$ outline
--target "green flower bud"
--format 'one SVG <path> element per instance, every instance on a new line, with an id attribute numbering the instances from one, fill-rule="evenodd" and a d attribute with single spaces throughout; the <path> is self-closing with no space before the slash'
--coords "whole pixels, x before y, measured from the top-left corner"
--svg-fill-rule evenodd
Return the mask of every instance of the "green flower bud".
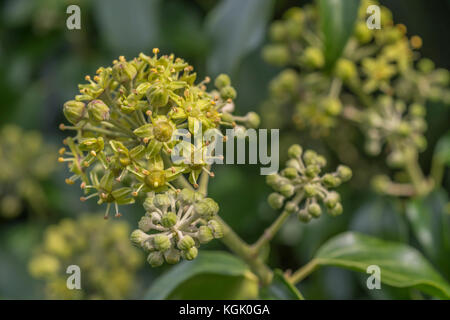
<path id="1" fill-rule="evenodd" d="M 311 164 L 306 167 L 306 169 L 305 173 L 307 177 L 312 178 L 316 177 L 320 172 L 321 171 L 319 166 L 315 164 Z"/>
<path id="2" fill-rule="evenodd" d="M 164 186 L 165 186 L 166 182 L 166 178 L 165 173 L 163 170 L 154 170 L 149 173 L 144 179 L 145 183 L 150 189 L 155 190 Z"/>
<path id="3" fill-rule="evenodd" d="M 149 238 L 149 237 L 146 233 L 141 230 L 139 230 L 137 229 L 132 232 L 130 236 L 130 239 L 133 244 L 140 246 L 142 246 L 143 242 Z"/>
<path id="4" fill-rule="evenodd" d="M 179 250 L 172 248 L 170 249 L 165 251 L 164 253 L 164 257 L 167 263 L 170 264 L 176 264 L 180 261 L 181 255 Z"/>
<path id="5" fill-rule="evenodd" d="M 389 187 L 390 181 L 389 177 L 385 175 L 376 175 L 372 180 L 372 186 L 376 192 L 380 193 L 384 193 L 386 192 L 388 187 Z"/>
<path id="6" fill-rule="evenodd" d="M 282 184 L 283 180 L 278 174 L 272 174 L 266 176 L 266 183 L 273 188 L 276 189 Z"/>
<path id="7" fill-rule="evenodd" d="M 230 86 L 231 82 L 230 77 L 226 74 L 219 74 L 215 80 L 214 84 L 216 88 L 221 89 L 225 87 Z"/>
<path id="8" fill-rule="evenodd" d="M 144 201 L 144 205 L 143 203 L 144 209 L 148 212 L 150 212 L 155 210 L 155 206 L 154 201 L 155 197 L 154 195 L 150 195 L 149 197 L 148 195 Z"/>
<path id="9" fill-rule="evenodd" d="M 317 218 L 320 217 L 320 216 L 322 212 L 320 205 L 319 205 L 316 203 L 311 203 L 307 208 L 308 213 L 313 217 Z"/>
<path id="10" fill-rule="evenodd" d="M 205 226 L 200 226 L 198 233 L 198 240 L 203 244 L 207 243 L 214 239 L 214 237 L 212 231 L 209 227 Z"/>
<path id="11" fill-rule="evenodd" d="M 290 213 L 292 213 L 298 211 L 298 205 L 294 202 L 292 201 L 290 201 L 286 203 L 285 210 Z"/>
<path id="12" fill-rule="evenodd" d="M 337 177 L 331 174 L 325 174 L 322 178 L 323 183 L 327 186 L 330 187 L 336 187 L 340 185 L 341 184 L 341 180 Z"/>
<path id="13" fill-rule="evenodd" d="M 296 168 L 290 167 L 288 167 L 283 170 L 282 170 L 281 174 L 285 177 L 289 179 L 293 179 L 297 177 L 298 177 L 298 173 Z"/>
<path id="14" fill-rule="evenodd" d="M 411 131 L 411 127 L 408 122 L 404 121 L 401 121 L 397 128 L 397 133 L 403 136 L 407 136 L 410 135 Z"/>
<path id="15" fill-rule="evenodd" d="M 307 223 L 308 222 L 312 219 L 312 217 L 307 211 L 303 209 L 298 212 L 298 219 L 303 222 Z"/>
<path id="16" fill-rule="evenodd" d="M 237 93 L 235 89 L 231 86 L 227 86 L 220 89 L 220 94 L 222 99 L 226 100 L 228 99 L 232 99 L 232 100 L 236 98 Z"/>
<path id="17" fill-rule="evenodd" d="M 217 221 L 215 220 L 211 220 L 208 222 L 208 226 L 210 227 L 213 234 L 214 238 L 218 239 L 223 237 L 223 228 L 221 224 Z"/>
<path id="18" fill-rule="evenodd" d="M 289 184 L 285 183 L 287 184 L 284 184 L 280 187 L 279 192 L 284 196 L 289 198 L 290 197 L 294 194 L 295 189 L 293 185 Z"/>
<path id="19" fill-rule="evenodd" d="M 106 121 L 109 120 L 110 116 L 110 110 L 108 106 L 101 100 L 93 100 L 88 104 L 88 108 L 89 118 L 92 120 L 96 122 Z"/>
<path id="20" fill-rule="evenodd" d="M 131 64 L 125 61 L 120 61 L 113 66 L 112 74 L 115 79 L 119 82 L 123 82 L 130 81 L 134 79 L 137 73 L 137 71 L 135 67 Z"/>
<path id="21" fill-rule="evenodd" d="M 304 52 L 303 57 L 302 55 L 303 61 L 308 67 L 313 68 L 322 68 L 325 64 L 325 58 L 322 52 L 323 51 L 318 48 L 312 47 L 308 47 Z"/>
<path id="22" fill-rule="evenodd" d="M 337 216 L 342 214 L 343 212 L 343 208 L 341 204 L 341 203 L 338 202 L 333 208 L 329 209 L 328 213 L 329 212 L 332 216 Z"/>
<path id="23" fill-rule="evenodd" d="M 260 118 L 258 114 L 254 112 L 249 112 L 248 114 L 247 112 L 246 119 L 247 117 L 246 123 L 248 127 L 253 128 L 255 129 L 259 127 L 260 123 Z"/>
<path id="24" fill-rule="evenodd" d="M 351 179 L 352 175 L 352 170 L 348 167 L 344 165 L 339 165 L 337 169 L 337 174 L 340 179 L 345 182 Z"/>
<path id="25" fill-rule="evenodd" d="M 284 45 L 268 45 L 263 48 L 262 54 L 263 58 L 266 62 L 267 62 L 277 66 L 282 66 L 289 62 L 290 57 L 290 53 L 288 47 Z"/>
<path id="26" fill-rule="evenodd" d="M 290 146 L 288 150 L 288 154 L 289 158 L 293 159 L 297 159 L 301 157 L 303 150 L 301 146 L 297 144 L 293 144 L 295 145 Z"/>
<path id="27" fill-rule="evenodd" d="M 280 209 L 283 205 L 285 198 L 281 194 L 277 193 L 271 193 L 268 198 L 268 202 L 271 208 L 275 209 L 276 210 Z"/>
<path id="28" fill-rule="evenodd" d="M 177 222 L 177 215 L 173 212 L 167 212 L 166 215 L 165 213 L 161 219 L 161 224 L 166 228 L 170 228 L 174 226 Z"/>
<path id="29" fill-rule="evenodd" d="M 345 59 L 342 58 L 338 60 L 336 64 L 335 71 L 336 76 L 345 81 L 348 81 L 357 77 L 357 70 L 355 65 L 352 61 Z"/>
<path id="30" fill-rule="evenodd" d="M 405 158 L 404 154 L 401 151 L 395 150 L 389 154 L 386 160 L 389 166 L 396 168 L 398 168 L 403 166 L 405 162 Z"/>
<path id="31" fill-rule="evenodd" d="M 414 117 L 419 117 L 421 118 L 425 116 L 426 114 L 426 109 L 423 105 L 416 103 L 415 103 L 411 105 L 409 109 L 409 113 Z"/>
<path id="32" fill-rule="evenodd" d="M 313 184 L 306 184 L 304 187 L 304 191 L 306 196 L 309 197 L 315 197 L 318 193 L 317 187 Z"/>
<path id="33" fill-rule="evenodd" d="M 287 31 L 285 26 L 284 26 L 283 22 L 279 21 L 276 21 L 272 23 L 269 30 L 269 36 L 272 41 L 279 42 L 285 40 L 287 35 Z"/>
<path id="34" fill-rule="evenodd" d="M 317 163 L 316 162 L 317 154 L 315 151 L 309 150 L 307 150 L 304 152 L 303 159 L 306 165 L 309 165 Z"/>
<path id="35" fill-rule="evenodd" d="M 173 129 L 169 122 L 165 121 L 158 121 L 153 128 L 153 133 L 156 139 L 157 140 L 161 142 L 166 142 L 171 140 L 172 139 Z"/>
<path id="36" fill-rule="evenodd" d="M 82 102 L 77 101 L 73 100 L 71 100 L 64 103 L 63 111 L 66 118 L 69 122 L 75 125 L 79 123 L 85 116 L 86 115 L 86 111 L 85 104 Z"/>
<path id="37" fill-rule="evenodd" d="M 183 201 L 190 204 L 194 202 L 195 200 L 195 191 L 186 188 L 180 191 L 179 196 L 181 199 Z"/>
<path id="38" fill-rule="evenodd" d="M 157 267 L 161 266 L 164 262 L 163 254 L 160 252 L 156 252 L 156 251 L 150 253 L 147 258 L 148 263 L 153 267 Z"/>
<path id="39" fill-rule="evenodd" d="M 198 254 L 198 249 L 196 247 L 192 247 L 185 251 L 183 251 L 183 255 L 186 260 L 192 260 L 196 258 Z"/>
<path id="40" fill-rule="evenodd" d="M 371 41 L 373 36 L 372 31 L 367 26 L 365 22 L 361 21 L 362 22 L 358 22 L 355 27 L 355 35 L 357 39 L 361 44 L 365 44 Z"/>
<path id="41" fill-rule="evenodd" d="M 159 85 L 154 85 L 148 89 L 146 95 L 149 102 L 151 106 L 156 107 L 162 107 L 167 105 L 169 101 L 169 96 L 167 90 Z"/>
<path id="42" fill-rule="evenodd" d="M 201 200 L 194 204 L 194 208 L 196 212 L 200 215 L 205 218 L 210 218 L 216 214 L 217 214 L 219 210 L 219 206 L 218 205 L 213 199 L 209 198 L 206 198 Z"/>
<path id="43" fill-rule="evenodd" d="M 335 207 L 338 202 L 339 202 L 340 198 L 339 194 L 336 192 L 332 191 L 330 192 L 329 192 L 324 201 L 325 205 L 330 209 Z"/>
<path id="44" fill-rule="evenodd" d="M 417 66 L 419 70 L 425 73 L 430 73 L 435 67 L 435 65 L 433 61 L 427 58 L 423 58 L 418 61 Z"/>
<path id="45" fill-rule="evenodd" d="M 423 151 L 425 150 L 427 146 L 427 142 L 426 138 L 422 135 L 413 135 L 413 139 L 414 143 L 419 150 L 419 151 Z"/>
<path id="46" fill-rule="evenodd" d="M 191 236 L 187 235 L 186 235 L 178 242 L 177 247 L 181 250 L 187 250 L 195 246 L 195 242 L 193 238 Z"/>
<path id="47" fill-rule="evenodd" d="M 342 109 L 342 105 L 339 99 L 333 98 L 326 98 L 321 102 L 321 106 L 325 111 L 328 115 L 335 116 L 339 115 L 341 113 Z"/>
<path id="48" fill-rule="evenodd" d="M 157 251 L 164 251 L 168 250 L 171 246 L 171 244 L 170 240 L 168 236 L 163 234 L 157 234 L 153 239 L 153 243 Z"/>
<path id="49" fill-rule="evenodd" d="M 152 223 L 152 222 L 151 218 L 147 216 L 142 216 L 138 224 L 139 229 L 145 232 L 147 232 L 151 229 Z"/>

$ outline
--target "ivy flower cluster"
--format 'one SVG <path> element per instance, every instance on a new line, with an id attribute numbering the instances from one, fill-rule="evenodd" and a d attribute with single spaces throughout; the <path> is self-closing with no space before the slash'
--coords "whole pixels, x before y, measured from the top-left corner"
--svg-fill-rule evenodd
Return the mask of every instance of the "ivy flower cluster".
<path id="1" fill-rule="evenodd" d="M 209 242 L 215 238 L 221 238 L 223 235 L 222 225 L 215 218 L 219 210 L 218 204 L 212 198 L 206 198 L 200 193 L 186 188 L 179 193 L 171 191 L 163 194 L 156 194 L 153 192 L 148 195 L 144 203 L 146 213 L 139 222 L 139 229 L 135 230 L 131 235 L 132 242 L 146 251 L 149 252 L 147 260 L 151 266 L 156 267 L 162 265 L 164 261 L 170 264 L 175 264 L 179 262 L 181 258 L 188 260 L 192 260 L 196 258 L 200 244 L 204 244 Z"/>
<path id="2" fill-rule="evenodd" d="M 327 211 L 330 215 L 335 216 L 342 214 L 343 208 L 340 200 L 340 196 L 335 190 L 329 190 L 337 187 L 351 178 L 352 172 L 349 167 L 342 165 L 338 166 L 336 172 L 321 174 L 322 169 L 326 166 L 326 159 L 322 156 L 311 150 L 303 151 L 302 147 L 298 145 L 292 145 L 288 151 L 289 159 L 286 164 L 286 168 L 279 173 L 267 176 L 266 183 L 276 191 L 268 196 L 269 205 L 276 210 L 282 209 L 288 213 L 295 213 L 301 221 L 308 222 L 313 218 L 319 218 L 322 213 L 322 204 L 326 207 Z"/>
<path id="3" fill-rule="evenodd" d="M 139 253 L 128 240 L 129 232 L 129 225 L 123 221 L 117 221 L 105 223 L 99 215 L 82 215 L 75 220 L 69 219 L 63 219 L 59 224 L 50 226 L 45 231 L 43 244 L 37 248 L 28 266 L 32 276 L 44 281 L 46 294 L 49 299 L 126 299 L 133 288 L 136 271 L 142 263 Z M 71 265 L 76 265 L 80 268 L 82 281 L 80 290 L 71 290 L 67 288 L 67 277 L 66 268 Z"/>
<path id="4" fill-rule="evenodd" d="M 215 89 L 208 93 L 206 86 L 209 77 L 195 85 L 196 75 L 192 67 L 182 59 L 172 55 L 158 55 L 159 49 L 154 49 L 151 57 L 141 53 L 138 58 L 128 61 L 122 56 L 115 60 L 112 67 L 100 67 L 93 78 L 86 76 L 87 83 L 79 85 L 80 94 L 64 104 L 64 114 L 71 125 L 61 125 L 61 130 L 74 130 L 76 135 L 65 140 L 66 147 L 60 150 L 59 162 L 67 162 L 72 175 L 66 181 L 69 185 L 79 181 L 86 195 L 81 200 L 96 198 L 99 204 L 107 203 L 106 218 L 112 205 L 115 207 L 115 215 L 120 216 L 118 205 L 132 204 L 138 195 L 153 192 L 180 191 L 172 184 L 178 179 L 188 177 L 190 184 L 197 189 L 200 173 L 214 175 L 208 168 L 208 157 L 215 157 L 206 153 L 206 147 L 211 141 L 202 136 L 200 146 L 184 141 L 181 149 L 182 160 L 175 163 L 171 161 L 170 155 L 182 137 L 189 138 L 193 135 L 212 129 L 219 130 L 224 127 L 232 127 L 246 130 L 244 126 L 258 124 L 257 115 L 253 113 L 239 117 L 232 114 L 234 107 L 233 100 L 236 96 L 236 91 L 231 85 L 229 76 L 221 74 L 214 81 Z"/>
<path id="5" fill-rule="evenodd" d="M 54 170 L 56 161 L 52 155 L 56 151 L 49 145 L 45 143 L 41 135 L 37 132 L 32 131 L 26 132 L 19 127 L 14 125 L 5 125 L 0 132 L 0 217 L 7 219 L 11 219 L 18 216 L 21 213 L 24 206 L 29 206 L 36 215 L 44 215 L 47 205 L 46 196 L 40 183 L 47 179 Z"/>
<path id="6" fill-rule="evenodd" d="M 369 30 L 366 25 L 366 8 L 370 5 L 379 3 L 366 0 L 361 3 L 359 15 L 353 32 L 342 55 L 331 69 L 326 62 L 316 7 L 292 8 L 285 13 L 283 19 L 272 24 L 269 35 L 271 42 L 263 50 L 263 58 L 270 63 L 287 68 L 280 73 L 270 84 L 271 96 L 263 107 L 267 123 L 281 112 L 292 112 L 286 106 L 296 105 L 292 114 L 293 121 L 299 129 L 309 128 L 316 136 L 327 135 L 342 117 L 353 121 L 354 108 L 364 113 L 370 112 L 378 96 L 389 95 L 395 100 L 400 99 L 409 105 L 416 104 L 424 105 L 427 99 L 440 99 L 450 103 L 449 76 L 448 70 L 436 69 L 432 61 L 421 57 L 417 50 L 423 45 L 419 36 L 406 37 L 406 26 L 400 24 L 394 25 L 391 12 L 385 7 L 381 6 L 381 29 Z M 364 121 L 367 117 L 361 117 L 358 122 L 363 128 L 371 123 Z M 271 125 L 280 126 L 284 124 L 275 122 Z M 389 121 L 387 113 L 382 120 Z"/>

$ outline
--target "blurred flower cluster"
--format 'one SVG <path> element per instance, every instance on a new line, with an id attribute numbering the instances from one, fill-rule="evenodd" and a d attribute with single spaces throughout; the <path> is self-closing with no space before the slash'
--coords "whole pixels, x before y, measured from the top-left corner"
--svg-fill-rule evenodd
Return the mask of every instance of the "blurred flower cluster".
<path id="1" fill-rule="evenodd" d="M 134 248 L 128 240 L 130 230 L 127 222 L 106 222 L 98 215 L 82 215 L 76 220 L 64 219 L 56 225 L 49 226 L 45 231 L 43 244 L 37 248 L 29 264 L 29 270 L 33 277 L 44 280 L 47 299 L 120 299 L 127 298 L 129 293 L 133 289 L 135 274 L 142 261 L 138 251 Z M 71 265 L 79 266 L 81 273 L 81 289 L 68 290 L 66 282 L 69 276 L 65 270 Z"/>
<path id="2" fill-rule="evenodd" d="M 271 64 L 286 67 L 270 84 L 270 96 L 263 106 L 264 120 L 268 126 L 283 127 L 289 124 L 286 119 L 292 119 L 297 129 L 307 129 L 316 137 L 326 136 L 343 121 L 356 125 L 366 134 L 366 149 L 370 155 L 378 155 L 386 144 L 388 164 L 402 168 L 410 160 L 415 161 L 416 155 L 427 147 L 424 133 L 426 129 L 425 114 L 425 103 L 430 100 L 439 100 L 450 104 L 449 71 L 442 69 L 436 69 L 432 61 L 422 57 L 417 50 L 422 46 L 422 39 L 417 36 L 407 37 L 405 25 L 400 24 L 394 25 L 391 12 L 385 7 L 381 6 L 381 28 L 370 30 L 366 24 L 366 8 L 372 4 L 380 5 L 375 1 L 364 0 L 361 4 L 353 33 L 349 39 L 341 57 L 333 64 L 328 63 L 324 54 L 324 45 L 316 6 L 289 9 L 281 20 L 274 22 L 271 26 L 269 35 L 272 42 L 263 49 L 263 58 Z M 279 117 L 280 113 L 287 116 Z"/>
<path id="3" fill-rule="evenodd" d="M 48 178 L 54 170 L 56 162 L 53 155 L 55 150 L 44 141 L 40 133 L 32 131 L 28 132 L 15 125 L 5 125 L 0 132 L 0 216 L 6 219 L 10 219 L 18 216 L 22 211 L 25 206 L 29 206 L 32 212 L 38 215 L 42 215 L 46 212 L 47 202 L 41 183 Z"/>
<path id="4" fill-rule="evenodd" d="M 270 206 L 274 209 L 278 210 L 284 207 L 284 211 L 297 214 L 299 219 L 304 222 L 308 222 L 313 218 L 320 218 L 322 211 L 320 204 L 324 204 L 329 214 L 335 216 L 342 214 L 343 208 L 340 199 L 340 195 L 335 191 L 328 190 L 336 187 L 351 179 L 352 173 L 351 169 L 346 166 L 340 165 L 334 173 L 319 174 L 326 165 L 326 159 L 322 156 L 311 150 L 303 151 L 302 147 L 298 145 L 292 145 L 287 152 L 290 159 L 286 162 L 286 167 L 278 174 L 269 175 L 266 180 L 268 185 L 272 187 L 276 192 L 269 195 L 268 200 Z M 300 203 L 305 203 L 300 210 Z"/>
<path id="5" fill-rule="evenodd" d="M 179 262 L 181 257 L 187 260 L 193 260 L 198 254 L 198 247 L 202 244 L 209 243 L 212 239 L 223 237 L 222 225 L 214 218 L 220 209 L 218 205 L 212 198 L 204 198 L 202 194 L 188 189 L 183 189 L 179 194 L 172 191 L 162 194 L 149 193 L 144 203 L 146 213 L 139 222 L 139 229 L 134 231 L 131 236 L 131 241 L 149 253 L 148 258 L 149 264 L 153 266 L 161 266 L 165 261 L 170 264 L 174 264 Z"/>

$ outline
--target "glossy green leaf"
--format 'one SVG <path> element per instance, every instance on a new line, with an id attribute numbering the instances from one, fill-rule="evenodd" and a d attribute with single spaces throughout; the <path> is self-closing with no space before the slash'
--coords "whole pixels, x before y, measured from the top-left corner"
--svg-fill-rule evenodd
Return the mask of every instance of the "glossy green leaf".
<path id="1" fill-rule="evenodd" d="M 406 208 L 406 215 L 411 225 L 413 233 L 425 252 L 440 269 L 445 275 L 450 276 L 450 271 L 448 267 L 450 261 L 450 238 L 449 234 L 450 228 L 450 217 L 446 212 L 445 207 L 448 202 L 448 196 L 445 191 L 435 191 L 425 198 L 418 198 L 408 201 Z"/>
<path id="2" fill-rule="evenodd" d="M 258 279 L 249 269 L 243 261 L 228 253 L 208 251 L 199 252 L 199 256 L 194 261 L 185 261 L 175 266 L 156 280 L 145 295 L 144 299 L 154 300 L 169 299 L 255 299 L 258 295 Z"/>
<path id="3" fill-rule="evenodd" d="M 295 286 L 292 285 L 285 277 L 282 271 L 277 268 L 274 272 L 274 277 L 272 283 L 267 287 L 262 289 L 260 295 L 260 299 L 275 300 L 304 300 L 302 295 Z"/>
<path id="4" fill-rule="evenodd" d="M 450 286 L 445 280 L 417 250 L 402 243 L 391 242 L 353 232 L 346 232 L 335 237 L 326 242 L 318 251 L 314 260 L 317 266 L 324 266 L 331 265 L 365 273 L 368 266 L 373 265 L 379 266 L 381 271 L 381 282 L 391 286 L 403 288 L 406 287 L 413 287 L 431 295 L 444 299 L 450 299 Z"/>
<path id="5" fill-rule="evenodd" d="M 318 0 L 319 7 L 320 25 L 324 40 L 324 51 L 327 67 L 331 68 L 340 56 L 349 38 L 353 32 L 354 25 L 357 15 L 360 2 L 359 0 Z"/>
<path id="6" fill-rule="evenodd" d="M 211 50 L 207 62 L 208 74 L 214 76 L 220 73 L 232 73 L 245 55 L 256 48 L 263 40 L 266 27 L 271 15 L 274 4 L 274 0 L 222 0 L 208 15 L 206 19 L 205 27 L 211 43 Z"/>

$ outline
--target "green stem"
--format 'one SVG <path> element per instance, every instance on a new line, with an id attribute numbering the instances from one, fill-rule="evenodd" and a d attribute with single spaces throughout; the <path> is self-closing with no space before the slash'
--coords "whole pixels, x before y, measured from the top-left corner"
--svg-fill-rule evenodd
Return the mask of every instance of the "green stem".
<path id="1" fill-rule="evenodd" d="M 268 243 L 270 242 L 281 228 L 291 214 L 291 212 L 284 210 L 273 223 L 269 228 L 267 228 L 263 234 L 251 247 L 255 255 L 259 254 L 260 250 Z M 293 198 L 292 202 L 296 204 L 300 203 L 303 198 L 303 193 L 299 193 Z"/>
<path id="2" fill-rule="evenodd" d="M 310 274 L 316 269 L 318 265 L 318 262 L 315 258 L 308 263 L 299 269 L 293 274 L 289 277 L 288 276 L 288 281 L 290 282 L 294 285 L 298 283 L 308 276 Z"/>
<path id="3" fill-rule="evenodd" d="M 200 178 L 199 183 L 199 187 L 198 192 L 199 192 L 205 196 L 207 195 L 208 186 L 209 180 L 209 175 L 207 172 L 203 171 Z M 211 167 L 209 164 L 207 167 L 208 172 L 209 171 Z"/>
<path id="4" fill-rule="evenodd" d="M 273 273 L 271 269 L 264 263 L 260 257 L 254 255 L 254 252 L 251 247 L 240 238 L 228 225 L 228 224 L 219 217 L 217 217 L 222 226 L 224 231 L 224 235 L 221 240 L 229 249 L 245 261 L 249 265 L 252 270 L 258 277 L 262 285 L 267 285 L 271 282 L 273 277 Z"/>
<path id="5" fill-rule="evenodd" d="M 434 156 L 432 162 L 430 173 L 430 175 L 432 178 L 435 186 L 440 186 L 442 183 L 444 175 L 445 170 L 445 166 L 443 162 L 436 156 Z"/>
<path id="6" fill-rule="evenodd" d="M 407 173 L 410 178 L 415 190 L 417 195 L 422 196 L 426 195 L 430 191 L 430 187 L 428 182 L 423 173 L 419 165 L 417 157 L 417 153 L 411 153 L 406 158 L 405 169 Z"/>

